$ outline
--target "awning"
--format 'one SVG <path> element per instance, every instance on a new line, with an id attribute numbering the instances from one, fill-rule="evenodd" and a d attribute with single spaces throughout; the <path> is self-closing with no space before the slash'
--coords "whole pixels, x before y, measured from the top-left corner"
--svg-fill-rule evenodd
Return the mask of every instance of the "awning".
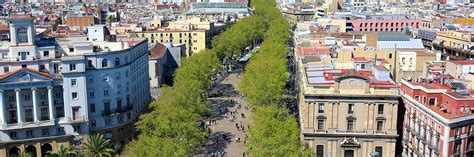
<path id="1" fill-rule="evenodd" d="M 252 54 L 247 54 L 240 59 L 238 60 L 241 62 L 246 62 L 250 59 L 251 55 Z"/>

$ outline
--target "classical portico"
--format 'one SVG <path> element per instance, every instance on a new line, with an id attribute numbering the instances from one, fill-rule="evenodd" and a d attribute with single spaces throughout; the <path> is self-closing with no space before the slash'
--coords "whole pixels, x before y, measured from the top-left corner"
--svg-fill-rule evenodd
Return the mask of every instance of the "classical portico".
<path id="1" fill-rule="evenodd" d="M 41 73 L 30 69 L 22 69 L 11 73 L 10 75 L 0 79 L 0 105 L 0 123 L 2 129 L 10 129 L 33 126 L 54 125 L 54 121 L 56 116 L 55 96 L 54 88 L 60 88 L 60 84 L 58 83 L 48 74 Z"/>

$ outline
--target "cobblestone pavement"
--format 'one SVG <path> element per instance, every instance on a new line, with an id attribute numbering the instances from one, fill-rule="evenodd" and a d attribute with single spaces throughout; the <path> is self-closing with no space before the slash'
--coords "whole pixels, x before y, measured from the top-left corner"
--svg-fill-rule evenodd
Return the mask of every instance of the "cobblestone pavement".
<path id="1" fill-rule="evenodd" d="M 227 92 L 219 91 L 225 93 L 233 93 L 235 94 L 208 98 L 212 103 L 211 107 L 213 111 L 213 115 L 208 119 L 207 123 L 211 133 L 207 142 L 203 147 L 199 149 L 201 153 L 197 156 L 218 156 L 241 157 L 245 151 L 246 133 L 248 130 L 248 126 L 250 122 L 250 111 L 247 107 L 247 104 L 244 98 L 237 92 Z M 226 90 L 236 90 L 236 89 L 241 78 L 236 74 L 230 74 L 227 78 L 220 83 L 220 85 L 224 85 L 231 89 L 224 89 Z M 231 120 L 234 116 L 236 119 Z M 223 89 L 219 88 L 217 89 L 221 90 Z"/>

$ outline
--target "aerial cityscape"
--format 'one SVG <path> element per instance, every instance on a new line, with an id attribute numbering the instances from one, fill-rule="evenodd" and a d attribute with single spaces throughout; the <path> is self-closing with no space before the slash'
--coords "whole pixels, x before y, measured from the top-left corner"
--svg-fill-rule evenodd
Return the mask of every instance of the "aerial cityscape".
<path id="1" fill-rule="evenodd" d="M 290 156 L 313 157 L 474 157 L 474 0 L 195 0 L 0 0 L 0 157 L 153 157 L 184 156 L 207 157 L 271 157 Z"/>

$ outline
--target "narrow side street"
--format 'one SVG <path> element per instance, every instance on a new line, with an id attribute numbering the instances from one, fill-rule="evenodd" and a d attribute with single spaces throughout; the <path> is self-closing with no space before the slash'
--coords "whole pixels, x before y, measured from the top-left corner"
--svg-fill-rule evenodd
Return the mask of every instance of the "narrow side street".
<path id="1" fill-rule="evenodd" d="M 244 98 L 240 96 L 237 87 L 240 80 L 238 74 L 234 73 L 230 74 L 210 92 L 209 97 L 210 102 L 212 102 L 211 106 L 213 113 L 211 117 L 207 119 L 206 124 L 211 132 L 207 143 L 201 148 L 199 148 L 200 152 L 199 156 L 226 156 L 241 157 L 245 151 L 246 133 L 248 130 L 251 116 L 250 111 Z"/>

